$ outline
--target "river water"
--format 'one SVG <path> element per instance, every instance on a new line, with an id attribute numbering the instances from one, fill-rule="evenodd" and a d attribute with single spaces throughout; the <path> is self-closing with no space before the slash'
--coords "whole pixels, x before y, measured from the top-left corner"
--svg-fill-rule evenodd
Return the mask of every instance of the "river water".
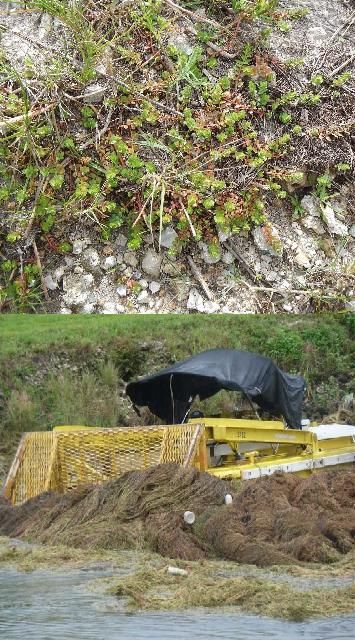
<path id="1" fill-rule="evenodd" d="M 149 612 L 130 614 L 124 612 L 117 598 L 89 589 L 89 581 L 108 574 L 103 571 L 92 571 L 74 570 L 62 571 L 36 570 L 30 573 L 19 572 L 14 569 L 0 569 L 0 640 L 185 640 L 210 640 L 214 639 L 233 640 L 269 639 L 274 640 L 339 640 L 355 640 L 355 615 L 299 623 L 269 619 L 228 610 L 169 612 Z"/>

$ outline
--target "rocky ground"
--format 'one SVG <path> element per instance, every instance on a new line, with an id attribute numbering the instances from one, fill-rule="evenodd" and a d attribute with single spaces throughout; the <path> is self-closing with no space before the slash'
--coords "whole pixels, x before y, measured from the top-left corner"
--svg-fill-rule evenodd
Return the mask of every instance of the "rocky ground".
<path id="1" fill-rule="evenodd" d="M 342 137 L 338 121 L 338 132 L 327 131 L 309 144 L 317 146 L 320 169 L 318 173 L 309 164 L 305 149 L 297 165 L 298 181 L 285 187 L 287 198 L 279 199 L 271 192 L 265 195 L 265 219 L 260 225 L 236 232 L 222 227 L 218 228 L 217 250 L 211 252 L 205 238 L 181 246 L 178 241 L 179 230 L 173 220 L 164 224 L 157 242 L 158 232 L 146 233 L 139 249 L 131 245 L 129 229 L 124 224 L 104 240 L 96 217 L 80 212 L 67 224 L 65 237 L 68 247 L 64 253 L 48 250 L 51 238 L 43 243 L 27 218 L 25 237 L 10 244 L 1 243 L 1 256 L 4 261 L 17 257 L 22 265 L 33 246 L 36 263 L 42 276 L 40 287 L 44 295 L 39 305 L 44 311 L 64 313 L 149 313 L 288 312 L 297 313 L 325 309 L 354 308 L 354 271 L 355 205 L 352 172 L 354 168 L 353 137 Z M 274 56 L 289 89 L 309 87 L 309 75 L 320 69 L 329 79 L 354 68 L 355 16 L 353 2 L 336 1 L 294 0 L 295 9 L 309 8 L 309 12 L 299 20 L 293 21 L 290 28 L 272 30 L 269 42 L 270 55 Z M 36 64 L 45 65 L 52 48 L 70 51 L 70 37 L 61 22 L 45 13 L 20 11 L 12 3 L 8 3 L 8 12 L 0 14 L 0 46 L 4 56 L 22 74 L 27 59 L 36 59 Z M 175 33 L 169 34 L 170 42 L 188 54 L 192 51 L 191 23 L 186 16 L 179 16 Z M 331 165 L 330 138 L 338 164 L 346 161 L 350 172 L 341 179 L 330 170 L 332 185 L 323 189 L 316 181 Z M 83 104 L 98 105 L 107 93 L 107 82 L 101 80 L 87 85 L 80 98 Z M 303 67 L 288 80 L 282 64 L 300 58 L 305 61 L 307 74 Z M 2 225 L 2 237 L 14 230 L 14 222 L 6 210 Z M 300 125 L 315 126 L 310 111 L 305 106 L 300 113 Z M 345 93 L 351 100 L 355 94 L 355 84 L 350 79 Z M 7 293 L 1 300 L 5 310 L 11 307 Z M 289 2 L 281 1 L 278 9 L 289 9 Z M 318 114 L 320 126 L 324 115 L 321 110 Z M 269 136 L 269 122 L 265 128 L 265 137 Z M 287 167 L 288 157 L 281 162 Z"/>

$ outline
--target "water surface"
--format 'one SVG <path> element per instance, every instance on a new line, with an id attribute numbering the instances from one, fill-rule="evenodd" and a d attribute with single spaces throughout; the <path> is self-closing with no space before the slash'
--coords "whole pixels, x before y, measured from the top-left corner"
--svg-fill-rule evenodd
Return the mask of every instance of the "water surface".
<path id="1" fill-rule="evenodd" d="M 226 610 L 199 610 L 180 612 L 149 612 L 130 614 L 124 612 L 118 599 L 89 589 L 89 583 L 92 579 L 113 573 L 112 571 L 54 570 L 37 570 L 30 573 L 19 572 L 14 569 L 0 569 L 0 639 L 5 640 L 183 640 L 252 640 L 257 639 L 280 640 L 355 640 L 355 615 L 297 623 L 272 619 Z"/>

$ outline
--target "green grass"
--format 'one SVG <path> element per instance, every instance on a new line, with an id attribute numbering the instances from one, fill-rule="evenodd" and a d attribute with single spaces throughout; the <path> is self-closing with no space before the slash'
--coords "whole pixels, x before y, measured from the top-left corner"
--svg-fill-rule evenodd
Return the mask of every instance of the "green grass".
<path id="1" fill-rule="evenodd" d="M 350 333 L 346 315 L 293 316 L 211 315 L 127 315 L 111 316 L 77 315 L 70 316 L 54 315 L 0 315 L 0 359 L 6 356 L 23 355 L 25 350 L 31 352 L 62 348 L 75 349 L 98 345 L 104 346 L 118 338 L 130 341 L 163 340 L 177 357 L 186 357 L 198 350 L 217 347 L 227 347 L 253 350 L 274 358 L 280 366 L 299 369 L 306 361 L 305 347 L 309 344 L 313 349 L 315 358 L 317 349 L 322 361 L 331 357 L 334 368 L 334 361 L 347 361 L 353 352 Z"/>

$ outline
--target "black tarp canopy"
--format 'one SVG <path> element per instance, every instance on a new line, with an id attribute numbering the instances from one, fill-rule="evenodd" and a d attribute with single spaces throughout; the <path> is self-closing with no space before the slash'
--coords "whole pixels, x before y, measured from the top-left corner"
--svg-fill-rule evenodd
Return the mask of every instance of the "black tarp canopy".
<path id="1" fill-rule="evenodd" d="M 282 416 L 290 428 L 301 428 L 302 407 L 306 381 L 300 376 L 285 373 L 278 368 L 270 358 L 247 352 L 230 349 L 213 349 L 201 353 L 127 385 L 126 391 L 134 405 L 148 407 L 154 415 L 158 416 L 167 424 L 182 423 L 194 397 L 199 396 L 202 401 L 223 389 L 234 391 L 241 391 L 263 409 L 277 416 Z"/>

